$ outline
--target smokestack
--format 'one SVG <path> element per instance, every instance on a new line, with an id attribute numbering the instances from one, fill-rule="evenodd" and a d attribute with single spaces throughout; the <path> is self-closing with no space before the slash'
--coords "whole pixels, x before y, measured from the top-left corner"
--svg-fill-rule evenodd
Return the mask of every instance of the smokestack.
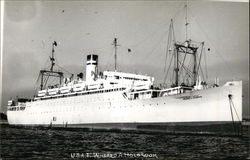
<path id="1" fill-rule="evenodd" d="M 98 55 L 90 54 L 91 55 L 87 55 L 86 68 L 86 81 L 92 81 L 96 80 L 97 74 L 98 76 Z"/>

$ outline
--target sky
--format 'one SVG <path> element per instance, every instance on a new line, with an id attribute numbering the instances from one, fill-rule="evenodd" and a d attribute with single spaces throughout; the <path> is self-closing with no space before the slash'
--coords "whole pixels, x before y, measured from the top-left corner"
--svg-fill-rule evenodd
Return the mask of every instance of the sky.
<path id="1" fill-rule="evenodd" d="M 5 112 L 8 99 L 12 97 L 33 97 L 38 85 L 37 80 L 40 69 L 48 67 L 49 63 L 48 59 L 51 53 L 51 46 L 53 41 L 57 41 L 58 45 L 55 50 L 56 58 L 56 63 L 75 75 L 81 72 L 85 73 L 85 63 L 87 54 L 99 54 L 99 70 L 114 70 L 114 48 L 112 44 L 114 37 L 118 38 L 118 70 L 128 72 L 146 74 L 155 77 L 156 82 L 162 82 L 165 75 L 164 70 L 165 57 L 170 19 L 174 18 L 174 28 L 177 41 L 185 41 L 185 1 L 73 1 L 5 1 L 4 9 L 3 30 L 3 53 L 1 63 L 2 86 L 1 111 Z M 211 49 L 206 54 L 208 82 L 212 83 L 215 77 L 219 77 L 222 85 L 225 81 L 236 80 L 243 80 L 243 99 L 244 103 L 243 114 L 246 117 L 249 112 L 249 35 L 249 2 L 243 2 L 195 1 L 188 1 L 188 38 L 200 42 L 204 41 L 206 47 Z M 128 53 L 128 47 L 133 51 Z"/>

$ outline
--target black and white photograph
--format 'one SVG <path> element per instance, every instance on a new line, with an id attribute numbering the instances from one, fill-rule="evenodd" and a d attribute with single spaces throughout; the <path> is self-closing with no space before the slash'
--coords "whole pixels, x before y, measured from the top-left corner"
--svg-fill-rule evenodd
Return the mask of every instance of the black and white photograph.
<path id="1" fill-rule="evenodd" d="M 0 160 L 31 159 L 57 159 L 144 160 L 245 160 L 250 159 L 250 118 L 249 95 L 249 0 L 234 1 L 222 0 L 110 0 L 0 0 L 0 115 Z"/>

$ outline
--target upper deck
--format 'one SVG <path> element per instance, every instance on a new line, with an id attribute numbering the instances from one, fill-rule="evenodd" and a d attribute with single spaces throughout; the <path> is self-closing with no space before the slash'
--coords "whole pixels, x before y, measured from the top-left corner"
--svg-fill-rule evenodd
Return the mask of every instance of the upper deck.
<path id="1" fill-rule="evenodd" d="M 98 76 L 94 79 L 90 80 L 86 80 L 84 81 L 80 78 L 70 81 L 64 81 L 63 85 L 59 85 L 42 90 L 38 91 L 38 93 L 34 100 L 42 99 L 46 99 L 48 97 L 61 97 L 70 95 L 94 93 L 100 93 L 114 91 L 123 89 L 139 91 L 137 90 L 145 90 L 150 89 L 154 82 L 154 78 L 149 76 L 134 74 L 129 73 L 119 72 L 104 71 L 103 74 Z"/>

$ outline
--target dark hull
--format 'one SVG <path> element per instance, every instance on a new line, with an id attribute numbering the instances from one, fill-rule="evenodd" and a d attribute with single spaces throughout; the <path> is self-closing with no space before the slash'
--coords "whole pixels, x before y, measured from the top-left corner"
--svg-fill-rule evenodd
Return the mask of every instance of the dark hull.
<path id="1" fill-rule="evenodd" d="M 248 129 L 249 126 L 244 126 L 239 122 L 186 122 L 184 123 L 109 123 L 87 124 L 75 124 L 53 125 L 54 124 L 46 125 L 19 125 L 17 126 L 24 127 L 29 127 L 27 128 L 33 127 L 44 128 L 63 129 L 72 130 L 97 131 L 101 131 L 122 132 L 132 132 L 145 133 L 143 132 L 150 133 L 154 133 L 160 132 L 158 133 L 179 134 L 189 134 L 212 135 L 241 135 L 243 130 L 244 129 Z"/>

